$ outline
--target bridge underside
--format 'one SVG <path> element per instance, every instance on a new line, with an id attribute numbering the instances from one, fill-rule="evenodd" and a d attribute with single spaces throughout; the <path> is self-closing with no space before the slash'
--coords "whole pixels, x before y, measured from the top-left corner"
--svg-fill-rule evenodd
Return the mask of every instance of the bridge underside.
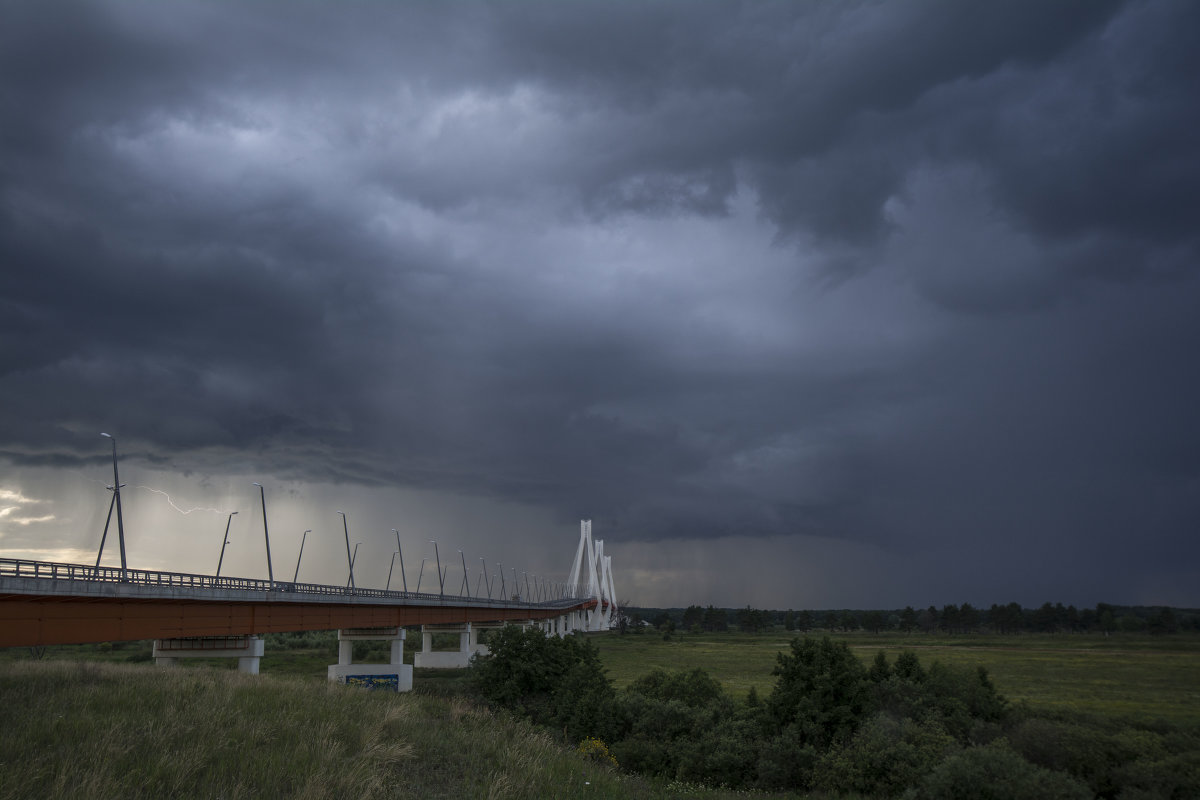
<path id="1" fill-rule="evenodd" d="M 0 647 L 45 645 L 208 636 L 242 635 L 313 630 L 328 630 L 551 618 L 566 613 L 567 609 L 494 608 L 446 605 L 433 606 L 279 602 L 220 602 L 180 600 L 21 595 L 0 595 Z"/>

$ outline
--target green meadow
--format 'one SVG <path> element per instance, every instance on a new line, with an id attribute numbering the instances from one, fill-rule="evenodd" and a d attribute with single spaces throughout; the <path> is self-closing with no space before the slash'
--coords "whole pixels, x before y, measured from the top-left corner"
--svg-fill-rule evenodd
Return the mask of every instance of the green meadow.
<path id="1" fill-rule="evenodd" d="M 947 664 L 986 668 L 998 690 L 1013 702 L 1023 702 L 1039 712 L 1073 712 L 1148 722 L 1154 720 L 1200 724 L 1200 637 L 1190 634 L 1159 636 L 1120 634 L 1024 634 L 1005 636 L 964 635 L 948 636 L 815 632 L 846 643 L 867 664 L 882 649 L 892 658 L 901 650 L 913 650 L 925 664 L 936 660 Z M 703 633 L 675 635 L 665 642 L 659 634 L 648 634 L 594 637 L 613 684 L 621 689 L 651 669 L 680 670 L 699 666 L 710 672 L 734 697 L 745 697 L 753 686 L 760 696 L 767 696 L 774 684 L 772 672 L 778 652 L 785 651 L 793 636 L 778 634 Z"/>
<path id="2" fill-rule="evenodd" d="M 327 633 L 269 637 L 260 677 L 240 675 L 230 661 L 188 662 L 172 670 L 149 663 L 149 642 L 0 650 L 0 702 L 6 713 L 0 732 L 0 799 L 29 797 L 380 798 L 530 798 L 803 797 L 808 795 L 735 792 L 625 774 L 580 752 L 559 733 L 483 707 L 471 699 L 463 671 L 417 671 L 414 693 L 403 695 L 365 692 L 327 684 L 324 667 L 336 660 L 336 637 Z M 1200 729 L 1200 636 L 1079 635 L 949 636 L 848 633 L 830 636 L 845 643 L 867 665 L 881 649 L 892 659 L 902 650 L 915 651 L 922 662 L 986 667 L 998 691 L 1046 718 L 1103 720 L 1106 727 L 1129 725 L 1192 738 Z M 670 671 L 704 668 L 736 698 L 770 695 L 777 655 L 795 638 L 787 634 L 695 633 L 670 636 L 647 633 L 590 635 L 612 683 L 620 690 L 656 667 Z M 387 653 L 363 649 L 355 660 L 384 661 Z"/>
<path id="3" fill-rule="evenodd" d="M 247 676 L 228 669 L 186 668 L 159 669 L 151 665 L 9 658 L 0 664 L 0 704 L 6 715 L 0 734 L 0 799 L 207 798 L 226 800 L 362 798 L 529 798 L 666 798 L 695 793 L 712 799 L 733 796 L 624 774 L 577 751 L 550 732 L 503 713 L 493 713 L 462 697 L 422 691 L 401 695 L 348 688 L 313 679 L 274 675 Z"/>

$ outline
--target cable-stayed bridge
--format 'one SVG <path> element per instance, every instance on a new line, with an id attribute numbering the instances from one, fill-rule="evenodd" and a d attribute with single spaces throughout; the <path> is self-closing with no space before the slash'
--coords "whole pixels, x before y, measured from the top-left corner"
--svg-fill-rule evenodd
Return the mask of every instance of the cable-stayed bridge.
<path id="1" fill-rule="evenodd" d="M 256 672 L 263 648 L 261 634 L 298 631 L 338 630 L 341 647 L 338 676 L 330 666 L 330 678 L 363 678 L 369 674 L 396 677 L 398 688 L 405 688 L 402 663 L 405 626 L 423 626 L 423 650 L 415 656 L 417 666 L 464 666 L 471 654 L 487 651 L 477 640 L 478 630 L 510 623 L 539 626 L 548 634 L 609 630 L 617 610 L 610 557 L 604 555 L 603 542 L 592 540 L 590 521 L 583 521 L 576 553 L 567 583 L 506 587 L 496 597 L 472 595 L 464 579 L 465 594 L 402 591 L 319 584 L 0 558 L 0 647 L 155 639 L 155 658 L 164 664 L 182 656 L 237 656 L 244 671 Z M 351 665 L 350 646 L 357 639 L 385 639 L 394 642 L 390 665 Z M 460 636 L 460 651 L 448 655 L 432 650 L 430 643 L 434 632 L 457 632 Z M 363 673 L 366 668 L 386 668 L 393 671 Z M 406 668 L 411 688 L 411 667 Z"/>

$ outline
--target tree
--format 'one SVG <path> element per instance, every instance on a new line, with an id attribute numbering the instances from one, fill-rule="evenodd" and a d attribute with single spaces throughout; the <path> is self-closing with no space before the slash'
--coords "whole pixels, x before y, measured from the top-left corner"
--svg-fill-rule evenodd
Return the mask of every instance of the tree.
<path id="1" fill-rule="evenodd" d="M 958 631 L 960 626 L 958 607 L 953 604 L 949 604 L 943 607 L 940 617 L 940 627 L 948 633 L 954 633 Z"/>
<path id="2" fill-rule="evenodd" d="M 909 633 L 916 628 L 918 623 L 917 614 L 912 606 L 908 606 L 899 614 L 899 623 L 900 627 L 905 633 Z"/>
<path id="3" fill-rule="evenodd" d="M 690 631 L 694 628 L 698 628 L 702 626 L 704 619 L 704 609 L 697 605 L 691 605 L 684 611 L 682 619 L 682 626 L 685 631 Z"/>
<path id="4" fill-rule="evenodd" d="M 703 614 L 703 626 L 704 630 L 712 632 L 723 632 L 728 630 L 728 616 L 726 610 L 709 605 Z"/>
<path id="5" fill-rule="evenodd" d="M 773 674 L 779 678 L 766 704 L 768 717 L 777 732 L 789 729 L 804 743 L 822 749 L 837 741 L 846 740 L 852 735 L 870 709 L 871 701 L 866 670 L 845 642 L 835 642 L 826 636 L 818 640 L 806 637 L 792 640 L 790 654 L 779 653 Z"/>
<path id="6" fill-rule="evenodd" d="M 937 629 L 939 622 L 939 614 L 936 608 L 932 605 L 918 614 L 918 623 L 922 631 L 926 633 L 930 633 Z"/>
<path id="7" fill-rule="evenodd" d="M 980 619 L 979 611 L 973 607 L 970 603 L 964 603 L 960 608 L 958 614 L 958 621 L 960 629 L 964 632 L 973 632 L 978 630 Z"/>
<path id="8" fill-rule="evenodd" d="M 939 764 L 925 779 L 914 797 L 920 800 L 959 800 L 963 798 L 977 798 L 985 800 L 1088 800 L 1094 796 L 1087 788 L 1064 773 L 1053 772 L 1029 763 L 1019 755 L 1004 747 L 992 746 L 969 748 Z"/>
<path id="9" fill-rule="evenodd" d="M 1168 607 L 1162 607 L 1152 614 L 1148 621 L 1148 629 L 1151 634 L 1157 635 L 1170 633 L 1174 633 L 1178 631 L 1178 621 L 1172 609 Z"/>
<path id="10" fill-rule="evenodd" d="M 756 633 L 764 629 L 767 625 L 767 613 L 761 610 L 753 609 L 748 606 L 737 611 L 737 623 L 740 630 L 747 632 Z"/>
<path id="11" fill-rule="evenodd" d="M 591 677 L 597 676 L 606 684 L 598 652 L 585 637 L 548 637 L 537 628 L 523 629 L 518 626 L 510 625 L 492 633 L 489 642 L 490 654 L 473 658 L 470 677 L 473 686 L 487 701 L 506 707 L 542 722 L 554 717 L 554 696 L 574 667 L 581 664 Z"/>
<path id="12" fill-rule="evenodd" d="M 790 609 L 784 614 L 784 627 L 786 631 L 794 631 L 796 628 L 796 617 L 794 612 Z"/>

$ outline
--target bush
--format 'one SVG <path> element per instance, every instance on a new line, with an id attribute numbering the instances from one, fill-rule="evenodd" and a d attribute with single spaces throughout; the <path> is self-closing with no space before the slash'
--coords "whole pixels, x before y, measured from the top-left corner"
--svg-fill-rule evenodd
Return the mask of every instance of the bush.
<path id="1" fill-rule="evenodd" d="M 564 685 L 575 667 L 569 686 L 574 690 L 590 681 L 608 686 L 596 649 L 583 637 L 547 637 L 540 630 L 509 625 L 494 634 L 488 655 L 475 657 L 472 661 L 470 680 L 474 689 L 489 702 L 510 709 L 544 723 L 554 722 L 561 712 L 561 704 L 554 697 Z"/>
<path id="2" fill-rule="evenodd" d="M 927 776 L 919 788 L 904 794 L 906 800 L 1091 800 L 1094 796 L 1086 787 L 1064 773 L 1056 772 L 1031 764 L 1016 753 L 1004 747 L 992 745 L 970 748 L 945 760 Z"/>
<path id="3" fill-rule="evenodd" d="M 873 706 L 866 670 L 844 642 L 834 642 L 827 637 L 817 640 L 808 637 L 792 641 L 790 654 L 779 654 L 773 673 L 779 678 L 767 702 L 767 713 L 777 732 L 793 727 L 802 741 L 822 749 L 850 738 Z"/>
<path id="4" fill-rule="evenodd" d="M 826 753 L 816 765 L 813 783 L 815 788 L 838 793 L 857 792 L 874 796 L 897 796 L 906 789 L 915 787 L 949 754 L 958 749 L 954 739 L 935 723 L 920 723 L 907 719 L 897 719 L 881 713 L 863 726 L 849 742 Z"/>

